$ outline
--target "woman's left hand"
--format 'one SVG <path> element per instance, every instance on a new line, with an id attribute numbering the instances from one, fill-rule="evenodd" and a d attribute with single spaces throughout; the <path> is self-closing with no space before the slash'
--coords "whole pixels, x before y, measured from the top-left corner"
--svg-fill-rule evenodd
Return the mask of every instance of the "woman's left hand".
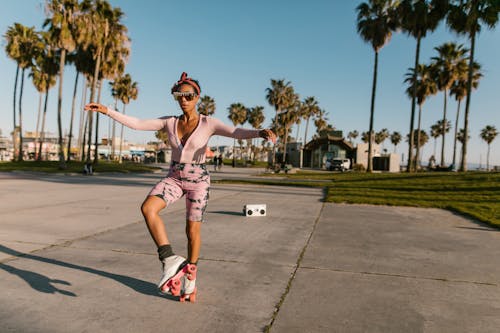
<path id="1" fill-rule="evenodd" d="M 259 136 L 265 139 L 274 143 L 275 145 L 276 141 L 276 136 L 274 132 L 272 130 L 268 129 L 263 129 L 259 131 Z"/>

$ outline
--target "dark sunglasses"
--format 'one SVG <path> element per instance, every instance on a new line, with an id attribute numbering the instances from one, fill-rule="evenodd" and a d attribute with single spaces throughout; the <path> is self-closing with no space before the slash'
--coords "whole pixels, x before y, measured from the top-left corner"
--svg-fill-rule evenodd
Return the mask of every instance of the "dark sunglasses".
<path id="1" fill-rule="evenodd" d="M 183 96 L 186 100 L 187 101 L 192 101 L 197 95 L 196 93 L 190 92 L 174 92 L 173 94 L 174 98 L 176 101 L 180 101 L 182 98 Z"/>

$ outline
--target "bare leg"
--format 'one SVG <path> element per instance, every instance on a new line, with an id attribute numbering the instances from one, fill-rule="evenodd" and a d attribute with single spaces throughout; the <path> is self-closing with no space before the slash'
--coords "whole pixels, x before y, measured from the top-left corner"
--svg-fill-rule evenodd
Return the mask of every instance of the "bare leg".
<path id="1" fill-rule="evenodd" d="M 186 221 L 186 233 L 188 240 L 188 256 L 187 258 L 189 262 L 194 263 L 198 261 L 200 251 L 201 243 L 201 222 L 190 221 Z"/>
<path id="2" fill-rule="evenodd" d="M 159 215 L 159 212 L 166 207 L 165 201 L 155 196 L 148 196 L 142 204 L 141 209 L 143 215 L 149 231 L 154 241 L 158 247 L 162 245 L 170 244 L 167 235 L 165 227 L 163 222 Z"/>

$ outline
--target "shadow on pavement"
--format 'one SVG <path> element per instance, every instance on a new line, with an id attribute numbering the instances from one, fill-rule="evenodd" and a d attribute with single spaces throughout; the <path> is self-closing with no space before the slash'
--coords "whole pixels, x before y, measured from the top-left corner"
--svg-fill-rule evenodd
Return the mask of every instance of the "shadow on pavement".
<path id="1" fill-rule="evenodd" d="M 104 277 L 114 280 L 144 295 L 176 299 L 172 296 L 163 296 L 159 295 L 155 284 L 131 277 L 107 272 L 89 267 L 69 263 L 54 259 L 46 258 L 30 254 L 22 253 L 4 246 L 0 244 L 0 252 L 2 252 L 17 257 L 60 266 L 62 267 L 74 269 Z M 76 297 L 77 295 L 71 292 L 57 288 L 54 284 L 60 284 L 70 286 L 71 283 L 61 280 L 53 279 L 35 272 L 19 269 L 0 262 L 0 269 L 17 276 L 24 280 L 34 289 L 41 292 L 54 294 L 58 292 L 64 295 Z"/>

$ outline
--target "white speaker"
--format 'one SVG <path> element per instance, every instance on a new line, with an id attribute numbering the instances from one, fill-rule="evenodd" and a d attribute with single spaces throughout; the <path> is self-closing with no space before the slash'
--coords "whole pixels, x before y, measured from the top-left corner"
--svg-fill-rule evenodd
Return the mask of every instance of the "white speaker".
<path id="1" fill-rule="evenodd" d="M 258 216 L 266 216 L 267 210 L 266 204 L 247 204 L 246 206 L 245 204 L 243 211 L 245 216 L 251 216 L 249 217 Z"/>

